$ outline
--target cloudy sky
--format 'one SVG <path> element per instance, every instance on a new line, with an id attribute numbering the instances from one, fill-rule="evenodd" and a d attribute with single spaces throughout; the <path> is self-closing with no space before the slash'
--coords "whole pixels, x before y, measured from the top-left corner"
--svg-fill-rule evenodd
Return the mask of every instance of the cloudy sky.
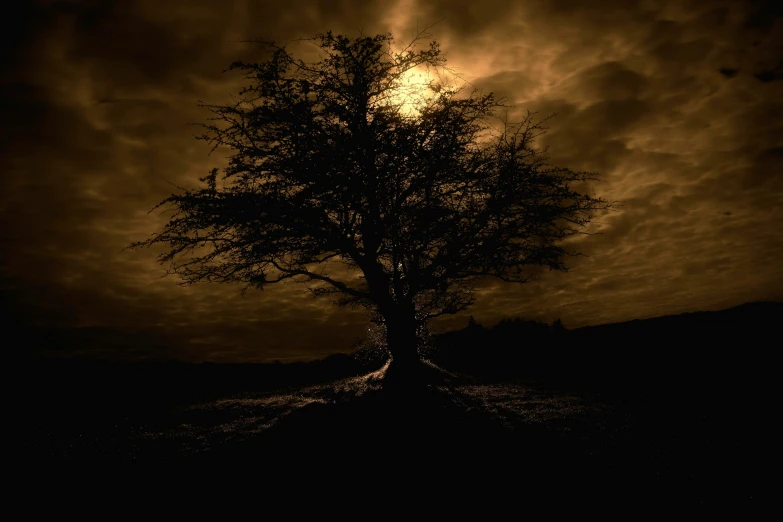
<path id="1" fill-rule="evenodd" d="M 477 87 L 503 95 L 520 110 L 557 113 L 544 140 L 554 164 L 600 173 L 604 181 L 594 186 L 596 194 L 622 203 L 621 210 L 604 218 L 579 247 L 590 256 L 574 259 L 570 273 L 549 273 L 538 282 L 522 286 L 498 284 L 482 289 L 471 313 L 484 324 L 515 316 L 550 321 L 558 316 L 569 327 L 728 307 L 753 300 L 783 300 L 783 117 L 783 16 L 774 3 L 753 1 L 397 0 L 188 1 L 184 0 L 64 1 L 30 1 L 5 36 L 2 93 L 0 226 L 3 234 L 0 279 L 7 321 L 79 340 L 60 353 L 127 359 L 151 357 L 195 361 L 251 361 L 308 359 L 346 350 L 366 331 L 366 317 L 307 297 L 300 286 L 283 285 L 241 295 L 238 287 L 214 285 L 180 287 L 172 277 L 164 278 L 154 250 L 122 251 L 129 242 L 147 238 L 166 218 L 148 210 L 181 185 L 189 186 L 223 160 L 210 154 L 206 143 L 194 139 L 192 124 L 210 116 L 197 106 L 199 100 L 223 104 L 242 85 L 237 76 L 222 71 L 235 59 L 253 60 L 256 49 L 241 41 L 260 36 L 283 43 L 329 30 L 353 36 L 391 31 L 400 40 L 409 40 L 419 27 L 441 20 L 431 31 L 461 75 Z M 440 326 L 464 325 L 463 316 Z"/>

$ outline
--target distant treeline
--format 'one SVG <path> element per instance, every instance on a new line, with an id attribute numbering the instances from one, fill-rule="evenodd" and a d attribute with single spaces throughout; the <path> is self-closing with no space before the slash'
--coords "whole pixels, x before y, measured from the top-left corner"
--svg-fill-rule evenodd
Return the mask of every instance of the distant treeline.
<path id="1" fill-rule="evenodd" d="M 571 337 L 561 321 L 557 320 L 551 324 L 519 318 L 503 320 L 494 326 L 487 328 L 477 323 L 471 316 L 466 327 L 460 330 L 446 332 L 435 336 L 432 350 L 429 357 L 433 362 L 449 370 L 472 374 L 491 374 L 495 376 L 513 376 L 531 370 L 538 372 L 544 368 L 557 363 L 560 358 L 569 355 L 571 351 L 567 340 Z"/>
<path id="2" fill-rule="evenodd" d="M 640 379 L 648 383 L 657 376 L 663 379 L 686 375 L 706 375 L 718 372 L 758 371 L 757 365 L 771 354 L 770 349 L 780 342 L 783 319 L 783 303 L 759 301 L 720 311 L 690 313 L 580 328 L 569 330 L 558 320 L 551 324 L 520 319 L 506 319 L 488 329 L 471 320 L 465 328 L 436 336 L 431 360 L 446 369 L 482 376 L 517 378 L 543 378 L 572 382 L 623 381 L 626 385 Z"/>
<path id="3" fill-rule="evenodd" d="M 748 304 L 717 312 L 700 312 L 573 329 L 568 329 L 558 319 L 550 324 L 518 318 L 506 319 L 491 327 L 485 327 L 471 320 L 463 329 L 434 335 L 423 356 L 446 370 L 480 378 L 538 379 L 569 384 L 613 383 L 623 385 L 659 382 L 685 375 L 725 377 L 761 371 L 780 340 L 783 321 L 783 303 L 766 302 Z M 71 359 L 36 359 L 27 366 L 30 373 L 25 379 L 32 391 L 37 387 L 87 396 L 98 391 L 120 395 L 170 396 L 178 400 L 202 400 L 217 394 L 248 391 L 262 391 L 320 383 L 363 374 L 381 367 L 388 355 L 376 346 L 365 344 L 350 354 L 335 354 L 312 362 L 248 364 L 204 363 L 117 363 Z"/>

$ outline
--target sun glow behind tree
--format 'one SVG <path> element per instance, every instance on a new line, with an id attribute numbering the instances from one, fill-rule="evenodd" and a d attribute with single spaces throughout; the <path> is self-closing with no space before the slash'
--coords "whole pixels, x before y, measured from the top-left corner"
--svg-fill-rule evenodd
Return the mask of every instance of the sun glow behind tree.
<path id="1" fill-rule="evenodd" d="M 438 78 L 429 70 L 420 68 L 416 68 L 405 72 L 400 79 L 400 84 L 395 90 L 391 99 L 391 104 L 398 107 L 401 116 L 415 118 L 421 114 L 421 109 L 429 103 L 434 97 L 438 91 L 442 88 Z"/>

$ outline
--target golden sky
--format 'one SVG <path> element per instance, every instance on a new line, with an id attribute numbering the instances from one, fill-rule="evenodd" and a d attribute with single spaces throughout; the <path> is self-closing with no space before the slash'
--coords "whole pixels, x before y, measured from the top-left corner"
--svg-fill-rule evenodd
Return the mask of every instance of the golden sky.
<path id="1" fill-rule="evenodd" d="M 180 185 L 189 186 L 224 160 L 195 138 L 190 122 L 204 122 L 209 115 L 197 102 L 226 103 L 240 80 L 224 70 L 234 59 L 254 59 L 255 47 L 240 41 L 258 37 L 284 42 L 329 30 L 353 36 L 390 31 L 401 41 L 410 39 L 419 27 L 441 20 L 430 31 L 461 75 L 475 86 L 507 97 L 517 115 L 526 108 L 544 115 L 556 112 L 544 141 L 555 164 L 599 173 L 605 181 L 594 186 L 595 194 L 623 203 L 620 211 L 603 218 L 579 246 L 589 257 L 573 259 L 570 273 L 552 273 L 526 286 L 495 284 L 482 288 L 471 312 L 481 323 L 517 316 L 550 321 L 559 316 L 568 327 L 727 307 L 755 300 L 783 300 L 783 61 L 783 17 L 775 2 L 749 1 L 397 0 L 190 1 L 186 0 L 29 1 L 13 22 L 18 35 L 6 40 L 2 90 L 2 187 L 0 213 L 3 237 L 0 278 L 7 320 L 17 324 L 60 327 L 84 340 L 73 353 L 105 357 L 228 361 L 308 359 L 347 349 L 366 329 L 365 317 L 307 297 L 299 285 L 284 285 L 240 295 L 238 287 L 214 285 L 179 287 L 175 278 L 163 278 L 153 250 L 121 251 L 129 242 L 147 238 L 167 217 L 146 212 Z M 442 327 L 465 324 L 462 316 Z"/>

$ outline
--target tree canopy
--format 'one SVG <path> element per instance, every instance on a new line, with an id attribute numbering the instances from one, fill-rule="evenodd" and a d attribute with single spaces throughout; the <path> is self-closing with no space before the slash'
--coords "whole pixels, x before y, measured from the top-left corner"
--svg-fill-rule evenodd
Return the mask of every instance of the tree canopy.
<path id="1" fill-rule="evenodd" d="M 422 35 L 398 51 L 390 34 L 350 37 L 328 33 L 306 40 L 315 45 L 321 57 L 308 63 L 274 42 L 257 42 L 269 52 L 263 62 L 234 62 L 228 70 L 241 72 L 246 82 L 232 103 L 224 105 L 203 104 L 214 115 L 198 138 L 232 151 L 227 168 L 210 170 L 198 188 L 171 195 L 159 204 L 175 211 L 163 230 L 133 247 L 166 244 L 167 250 L 158 259 L 185 282 L 239 282 L 247 288 L 260 288 L 286 281 L 307 281 L 309 290 L 318 296 L 331 296 L 337 304 L 367 307 L 384 320 L 392 357 L 404 359 L 415 342 L 415 328 L 431 318 L 464 310 L 473 302 L 475 282 L 484 276 L 521 284 L 535 277 L 535 266 L 566 271 L 565 257 L 572 254 L 561 241 L 582 231 L 595 212 L 609 207 L 609 203 L 584 191 L 594 174 L 548 165 L 544 150 L 536 147 L 536 139 L 547 129 L 531 112 L 517 124 L 506 121 L 504 99 L 435 79 L 409 93 L 410 75 L 428 68 L 437 74 L 447 63 L 436 41 L 421 47 Z"/>

